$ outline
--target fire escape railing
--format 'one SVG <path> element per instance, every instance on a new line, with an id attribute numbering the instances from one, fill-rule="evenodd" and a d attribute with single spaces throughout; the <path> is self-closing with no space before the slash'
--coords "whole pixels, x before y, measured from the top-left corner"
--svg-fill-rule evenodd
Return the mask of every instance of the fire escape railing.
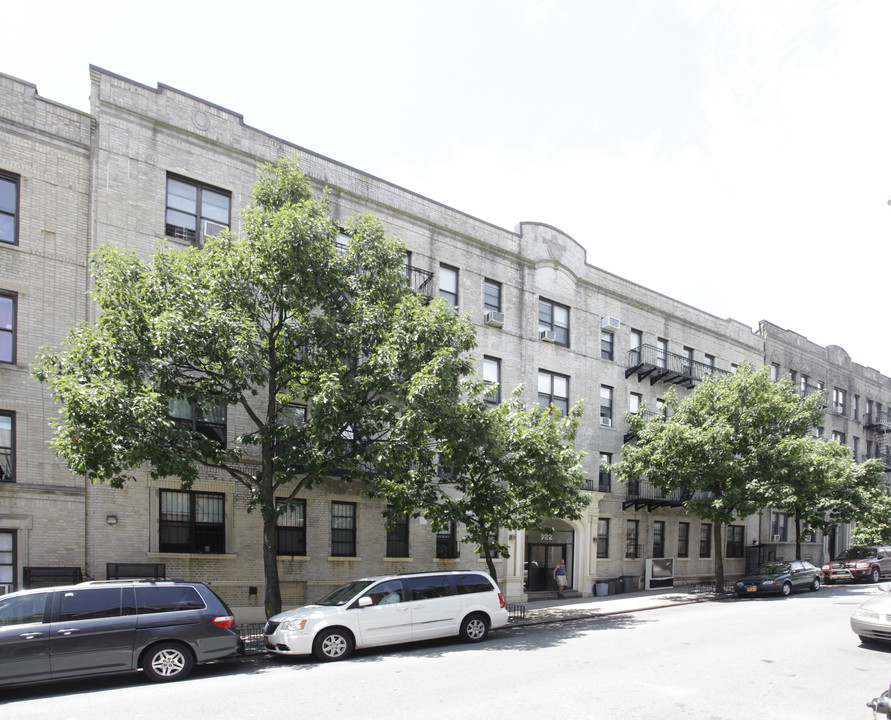
<path id="1" fill-rule="evenodd" d="M 715 368 L 711 364 L 695 361 L 686 356 L 671 353 L 652 345 L 642 345 L 627 352 L 625 378 L 637 373 L 639 382 L 649 377 L 651 385 L 660 382 L 691 388 L 710 374 L 729 374 L 728 371 Z"/>

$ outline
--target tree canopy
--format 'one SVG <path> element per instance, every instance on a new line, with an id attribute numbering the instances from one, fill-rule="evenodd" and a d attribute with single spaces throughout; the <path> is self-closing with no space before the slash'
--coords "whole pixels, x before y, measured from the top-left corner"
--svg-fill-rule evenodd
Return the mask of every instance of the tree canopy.
<path id="1" fill-rule="evenodd" d="M 484 398 L 492 389 L 468 380 L 464 399 L 444 413 L 411 412 L 400 418 L 400 424 L 414 429 L 408 433 L 418 451 L 409 472 L 392 475 L 390 480 L 381 480 L 380 489 L 398 513 L 422 514 L 436 529 L 447 529 L 451 523 L 464 523 L 466 530 L 464 542 L 477 545 L 486 559 L 490 574 L 497 579 L 493 557 L 496 552 L 508 557 L 509 548 L 499 537 L 499 531 L 538 528 L 542 519 L 547 517 L 578 518 L 588 501 L 582 490 L 584 475 L 581 468 L 582 453 L 574 449 L 573 443 L 582 411 L 582 403 L 577 404 L 564 416 L 555 408 L 525 407 L 522 400 L 523 388 L 517 387 L 510 399 L 495 405 L 487 404 Z"/>
<path id="2" fill-rule="evenodd" d="M 391 454 L 408 459 L 413 451 L 398 419 L 415 408 L 449 408 L 460 399 L 461 379 L 473 370 L 467 353 L 476 343 L 470 323 L 444 304 L 412 292 L 406 279 L 406 248 L 369 215 L 352 218 L 342 234 L 324 197 L 316 197 L 296 161 L 286 160 L 262 168 L 250 206 L 243 212 L 240 238 L 227 231 L 197 247 L 175 250 L 163 244 L 147 261 L 109 244 L 93 257 L 98 318 L 71 331 L 62 349 L 44 351 L 34 375 L 51 385 L 62 414 L 55 424 L 54 446 L 73 471 L 119 488 L 146 469 L 152 478 L 175 477 L 188 489 L 206 470 L 225 473 L 249 490 L 252 506 L 262 513 L 264 530 L 265 606 L 268 615 L 280 611 L 276 519 L 302 491 L 331 476 L 372 482 Z M 239 436 L 225 437 L 226 416 L 238 418 Z"/>
<path id="3" fill-rule="evenodd" d="M 630 415 L 628 420 L 637 441 L 625 445 L 621 461 L 615 465 L 617 474 L 626 481 L 644 477 L 665 490 L 686 490 L 691 499 L 685 503 L 687 510 L 714 523 L 716 562 L 716 586 L 723 589 L 723 550 L 720 530 L 736 518 L 746 517 L 765 507 L 776 507 L 794 515 L 799 533 L 849 519 L 862 508 L 864 493 L 877 482 L 875 463 L 855 464 L 846 448 L 814 438 L 812 433 L 822 420 L 824 397 L 816 393 L 802 398 L 788 380 L 772 381 L 765 367 L 757 371 L 747 363 L 730 375 L 711 375 L 680 401 L 673 392 L 665 401 L 670 414 L 646 420 L 642 414 Z"/>

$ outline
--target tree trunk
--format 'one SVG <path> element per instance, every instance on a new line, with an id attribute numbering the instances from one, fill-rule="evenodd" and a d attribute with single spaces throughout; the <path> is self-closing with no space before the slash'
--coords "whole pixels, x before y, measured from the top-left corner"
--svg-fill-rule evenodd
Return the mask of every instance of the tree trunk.
<path id="1" fill-rule="evenodd" d="M 715 591 L 718 593 L 724 593 L 724 570 L 722 544 L 722 524 L 715 521 L 713 530 L 714 532 L 715 556 Z"/>
<path id="2" fill-rule="evenodd" d="M 795 524 L 796 546 L 796 553 L 795 560 L 802 560 L 801 553 L 801 521 L 799 516 L 795 516 Z"/>
<path id="3" fill-rule="evenodd" d="M 483 551 L 489 572 L 493 580 L 497 583 L 497 573 L 491 553 L 487 535 L 483 540 Z"/>
<path id="4" fill-rule="evenodd" d="M 277 519 L 275 513 L 264 509 L 263 516 L 263 557 L 265 580 L 264 606 L 267 619 L 280 612 L 282 605 L 277 562 Z"/>

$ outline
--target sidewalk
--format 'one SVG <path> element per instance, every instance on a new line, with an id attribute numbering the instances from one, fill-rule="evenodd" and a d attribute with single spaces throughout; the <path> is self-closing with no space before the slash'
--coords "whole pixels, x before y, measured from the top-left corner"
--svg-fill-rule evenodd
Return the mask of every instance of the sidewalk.
<path id="1" fill-rule="evenodd" d="M 528 601 L 520 605 L 525 607 L 525 616 L 512 619 L 508 627 L 529 625 L 599 617 L 681 605 L 701 603 L 729 597 L 727 595 L 711 592 L 690 593 L 683 588 L 647 590 L 603 596 L 568 598 L 553 598 Z"/>

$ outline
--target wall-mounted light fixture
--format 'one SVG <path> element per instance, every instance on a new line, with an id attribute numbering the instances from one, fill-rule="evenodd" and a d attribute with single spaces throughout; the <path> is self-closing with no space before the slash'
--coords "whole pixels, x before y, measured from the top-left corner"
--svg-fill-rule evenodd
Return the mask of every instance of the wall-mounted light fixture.
<path id="1" fill-rule="evenodd" d="M 112 525 L 117 524 L 118 520 L 117 516 L 112 514 L 113 515 L 108 515 L 106 516 L 106 520 L 107 524 Z"/>

